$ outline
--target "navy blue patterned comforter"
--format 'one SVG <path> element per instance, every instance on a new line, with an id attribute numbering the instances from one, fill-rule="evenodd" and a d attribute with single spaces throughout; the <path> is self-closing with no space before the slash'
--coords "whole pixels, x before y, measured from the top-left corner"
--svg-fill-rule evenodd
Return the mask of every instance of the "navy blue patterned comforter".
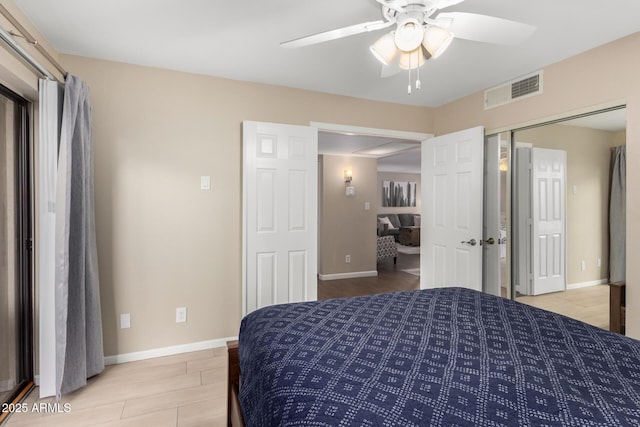
<path id="1" fill-rule="evenodd" d="M 265 307 L 248 315 L 242 321 L 239 346 L 241 374 L 240 400 L 246 426 L 452 426 L 555 425 L 600 426 L 640 425 L 640 342 L 558 315 L 508 300 L 461 288 L 443 288 Z"/>

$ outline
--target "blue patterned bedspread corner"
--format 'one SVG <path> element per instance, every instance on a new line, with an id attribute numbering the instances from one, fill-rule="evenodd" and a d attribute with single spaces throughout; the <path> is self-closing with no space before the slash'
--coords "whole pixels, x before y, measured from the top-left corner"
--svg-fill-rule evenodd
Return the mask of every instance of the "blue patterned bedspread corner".
<path id="1" fill-rule="evenodd" d="M 241 371 L 240 401 L 246 426 L 640 426 L 640 342 L 555 314 L 512 301 L 461 288 L 442 288 L 265 307 L 248 315 L 242 321 L 239 339 L 239 355 Z"/>

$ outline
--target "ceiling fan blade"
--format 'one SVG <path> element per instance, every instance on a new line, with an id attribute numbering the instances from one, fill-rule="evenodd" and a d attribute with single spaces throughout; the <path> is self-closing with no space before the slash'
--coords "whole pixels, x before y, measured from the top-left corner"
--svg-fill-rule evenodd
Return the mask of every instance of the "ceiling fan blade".
<path id="1" fill-rule="evenodd" d="M 398 66 L 394 64 L 389 64 L 391 65 L 383 65 L 381 70 L 381 74 L 380 76 L 381 78 L 385 78 L 392 77 L 398 74 L 402 71 Z"/>
<path id="2" fill-rule="evenodd" d="M 375 0 L 379 3 L 385 7 L 401 12 L 404 7 L 408 5 L 408 4 L 407 0 Z"/>
<path id="3" fill-rule="evenodd" d="M 438 10 L 446 8 L 463 2 L 465 0 L 438 0 L 434 6 L 434 8 L 438 9 Z"/>
<path id="4" fill-rule="evenodd" d="M 370 31 L 373 31 L 389 27 L 394 23 L 389 21 L 378 20 L 354 25 L 337 29 L 319 33 L 295 39 L 281 43 L 281 46 L 289 48 L 296 48 L 320 43 L 354 35 Z"/>
<path id="5" fill-rule="evenodd" d="M 442 12 L 436 18 L 436 24 L 441 20 L 450 20 L 450 26 L 444 26 L 458 38 L 489 43 L 514 46 L 523 42 L 527 39 L 536 31 L 536 27 L 531 25 L 518 22 L 495 17 L 471 13 L 459 12 Z"/>

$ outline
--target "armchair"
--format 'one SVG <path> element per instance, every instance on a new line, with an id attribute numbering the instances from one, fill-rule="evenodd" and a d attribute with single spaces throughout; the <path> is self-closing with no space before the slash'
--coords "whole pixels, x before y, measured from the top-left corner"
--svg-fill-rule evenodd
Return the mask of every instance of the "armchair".
<path id="1" fill-rule="evenodd" d="M 390 235 L 383 236 L 377 237 L 377 261 L 379 262 L 392 257 L 395 265 L 397 261 L 397 255 L 398 253 L 396 243 L 394 237 Z"/>

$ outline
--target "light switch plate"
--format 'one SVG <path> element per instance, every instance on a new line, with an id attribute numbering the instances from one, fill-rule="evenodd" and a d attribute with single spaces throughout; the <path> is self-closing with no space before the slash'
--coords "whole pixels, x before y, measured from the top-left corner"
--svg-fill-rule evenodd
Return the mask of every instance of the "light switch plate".
<path id="1" fill-rule="evenodd" d="M 131 324 L 130 313 L 120 314 L 120 325 L 121 329 L 130 328 L 131 326 Z"/>

